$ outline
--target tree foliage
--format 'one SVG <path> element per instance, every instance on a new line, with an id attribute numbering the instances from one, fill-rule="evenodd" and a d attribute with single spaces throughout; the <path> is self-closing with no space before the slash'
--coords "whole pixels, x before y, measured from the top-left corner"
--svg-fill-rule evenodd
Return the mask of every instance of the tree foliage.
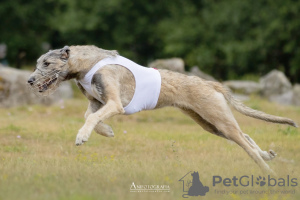
<path id="1" fill-rule="evenodd" d="M 11 63 L 15 63 L 17 57 L 22 51 L 26 52 L 26 61 L 35 61 L 42 51 L 41 46 L 42 42 L 49 42 L 54 49 L 65 45 L 82 44 L 91 44 L 108 49 L 117 49 L 123 55 L 145 65 L 150 61 L 156 58 L 171 57 L 176 56 L 184 59 L 188 67 L 196 66 L 220 79 L 237 78 L 246 74 L 264 74 L 274 68 L 282 69 L 292 81 L 300 81 L 300 2 L 292 0 L 281 1 L 263 0 L 254 1 L 246 0 L 242 1 L 236 0 L 175 0 L 171 1 L 149 0 L 133 0 L 129 1 L 121 0 L 91 0 L 87 1 L 75 0 L 48 0 L 42 1 L 26 0 L 16 0 L 12 1 L 1 1 L 0 6 L 1 29 L 0 36 L 0 43 L 8 44 L 8 58 Z"/>

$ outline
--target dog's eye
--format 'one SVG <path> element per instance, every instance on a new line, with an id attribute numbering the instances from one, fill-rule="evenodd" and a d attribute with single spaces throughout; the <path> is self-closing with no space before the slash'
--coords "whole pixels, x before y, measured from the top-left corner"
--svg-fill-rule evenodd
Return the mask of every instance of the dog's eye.
<path id="1" fill-rule="evenodd" d="M 44 65 L 46 67 L 50 65 L 50 63 L 49 62 L 45 62 Z"/>

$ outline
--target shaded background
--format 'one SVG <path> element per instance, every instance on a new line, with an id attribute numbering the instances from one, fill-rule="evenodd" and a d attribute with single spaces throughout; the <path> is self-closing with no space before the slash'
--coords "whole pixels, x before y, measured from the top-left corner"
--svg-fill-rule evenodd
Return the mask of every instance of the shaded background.
<path id="1" fill-rule="evenodd" d="M 141 64 L 146 65 L 155 58 L 178 57 L 184 58 L 187 70 L 196 64 L 203 71 L 211 74 L 218 79 L 221 80 L 260 76 L 275 68 L 283 71 L 292 82 L 300 82 L 300 1 L 286 0 L 282 1 L 266 0 L 251 1 L 247 0 L 175 0 L 171 1 L 161 0 L 133 0 L 129 1 L 121 0 L 92 0 L 88 1 L 76 0 L 17 0 L 11 1 L 5 0 L 0 2 L 0 43 L 7 45 L 7 57 L 1 61 L 7 61 L 9 65 L 19 68 L 30 65 L 34 65 L 37 58 L 49 49 L 61 48 L 65 45 L 79 45 L 92 44 L 107 49 L 116 49 L 123 55 Z"/>

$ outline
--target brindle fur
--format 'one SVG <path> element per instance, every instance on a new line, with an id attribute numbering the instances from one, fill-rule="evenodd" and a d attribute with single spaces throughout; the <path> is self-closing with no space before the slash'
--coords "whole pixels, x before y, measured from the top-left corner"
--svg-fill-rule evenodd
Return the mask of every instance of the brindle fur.
<path id="1" fill-rule="evenodd" d="M 220 83 L 207 81 L 195 76 L 190 76 L 166 70 L 159 70 L 162 79 L 161 90 L 156 109 L 168 106 L 178 107 L 183 113 L 189 116 L 204 129 L 209 132 L 235 142 L 244 149 L 255 162 L 259 165 L 261 169 L 267 172 L 273 172 L 265 162 L 272 159 L 277 155 L 272 151 L 262 151 L 254 141 L 247 135 L 243 133 L 233 115 L 227 103 L 231 104 L 236 110 L 248 116 L 271 122 L 291 125 L 296 127 L 296 125 L 292 120 L 267 114 L 247 107 L 240 102 L 233 98 L 229 91 L 223 87 Z M 92 88 L 98 92 L 99 97 L 102 101 L 100 102 L 88 94 L 78 82 L 96 63 L 104 58 L 118 55 L 117 51 L 109 51 L 98 48 L 94 46 L 65 46 L 63 49 L 53 50 L 41 56 L 37 62 L 37 70 L 31 75 L 30 80 L 37 79 L 41 76 L 40 71 L 61 70 L 60 77 L 58 82 L 74 78 L 78 86 L 83 93 L 89 100 L 89 105 L 85 115 L 86 120 L 84 125 L 79 131 L 76 138 L 76 145 L 81 145 L 88 140 L 93 129 L 101 135 L 113 138 L 114 134 L 111 127 L 102 122 L 115 115 L 124 114 L 124 108 L 132 99 L 135 89 L 135 81 L 131 72 L 122 66 L 116 65 L 107 65 L 97 71 L 92 80 Z M 51 62 L 49 66 L 45 67 L 44 62 Z M 63 69 L 59 67 L 66 63 Z"/>

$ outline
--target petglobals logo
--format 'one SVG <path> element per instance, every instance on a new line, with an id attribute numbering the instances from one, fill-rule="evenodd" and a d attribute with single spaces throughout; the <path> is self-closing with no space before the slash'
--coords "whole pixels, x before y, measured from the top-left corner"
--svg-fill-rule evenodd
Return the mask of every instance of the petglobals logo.
<path id="1" fill-rule="evenodd" d="M 268 174 L 267 178 L 261 176 L 255 177 L 253 175 L 249 176 L 245 175 L 240 177 L 233 176 L 232 178 L 227 178 L 229 177 L 224 178 L 220 176 L 213 176 L 213 187 L 214 187 L 221 184 L 222 185 L 228 187 L 232 186 L 236 187 L 240 186 L 244 187 L 255 186 L 255 185 L 260 186 L 265 186 L 265 185 L 270 187 L 279 186 L 279 187 L 286 186 L 296 187 L 298 184 L 297 178 L 293 178 L 288 175 L 286 177 L 276 178 L 272 177 Z"/>
<path id="2" fill-rule="evenodd" d="M 188 196 L 205 196 L 208 191 L 209 191 L 209 187 L 208 186 L 204 186 L 202 182 L 200 180 L 199 173 L 194 171 L 195 172 L 190 171 L 180 179 L 178 180 L 181 181 L 182 181 L 183 187 L 183 192 L 188 192 L 182 195 L 183 198 L 188 198 Z"/>
<path id="3" fill-rule="evenodd" d="M 182 197 L 186 198 L 194 196 L 206 196 L 209 192 L 209 196 L 216 195 L 270 195 L 292 195 L 296 194 L 298 183 L 298 179 L 290 175 L 287 175 L 279 177 L 273 177 L 269 175 L 263 176 L 248 175 L 227 177 L 219 175 L 215 175 L 211 177 L 211 181 L 207 181 L 207 177 L 203 182 L 202 175 L 195 171 L 190 171 L 182 177 L 179 181 L 182 182 Z"/>

